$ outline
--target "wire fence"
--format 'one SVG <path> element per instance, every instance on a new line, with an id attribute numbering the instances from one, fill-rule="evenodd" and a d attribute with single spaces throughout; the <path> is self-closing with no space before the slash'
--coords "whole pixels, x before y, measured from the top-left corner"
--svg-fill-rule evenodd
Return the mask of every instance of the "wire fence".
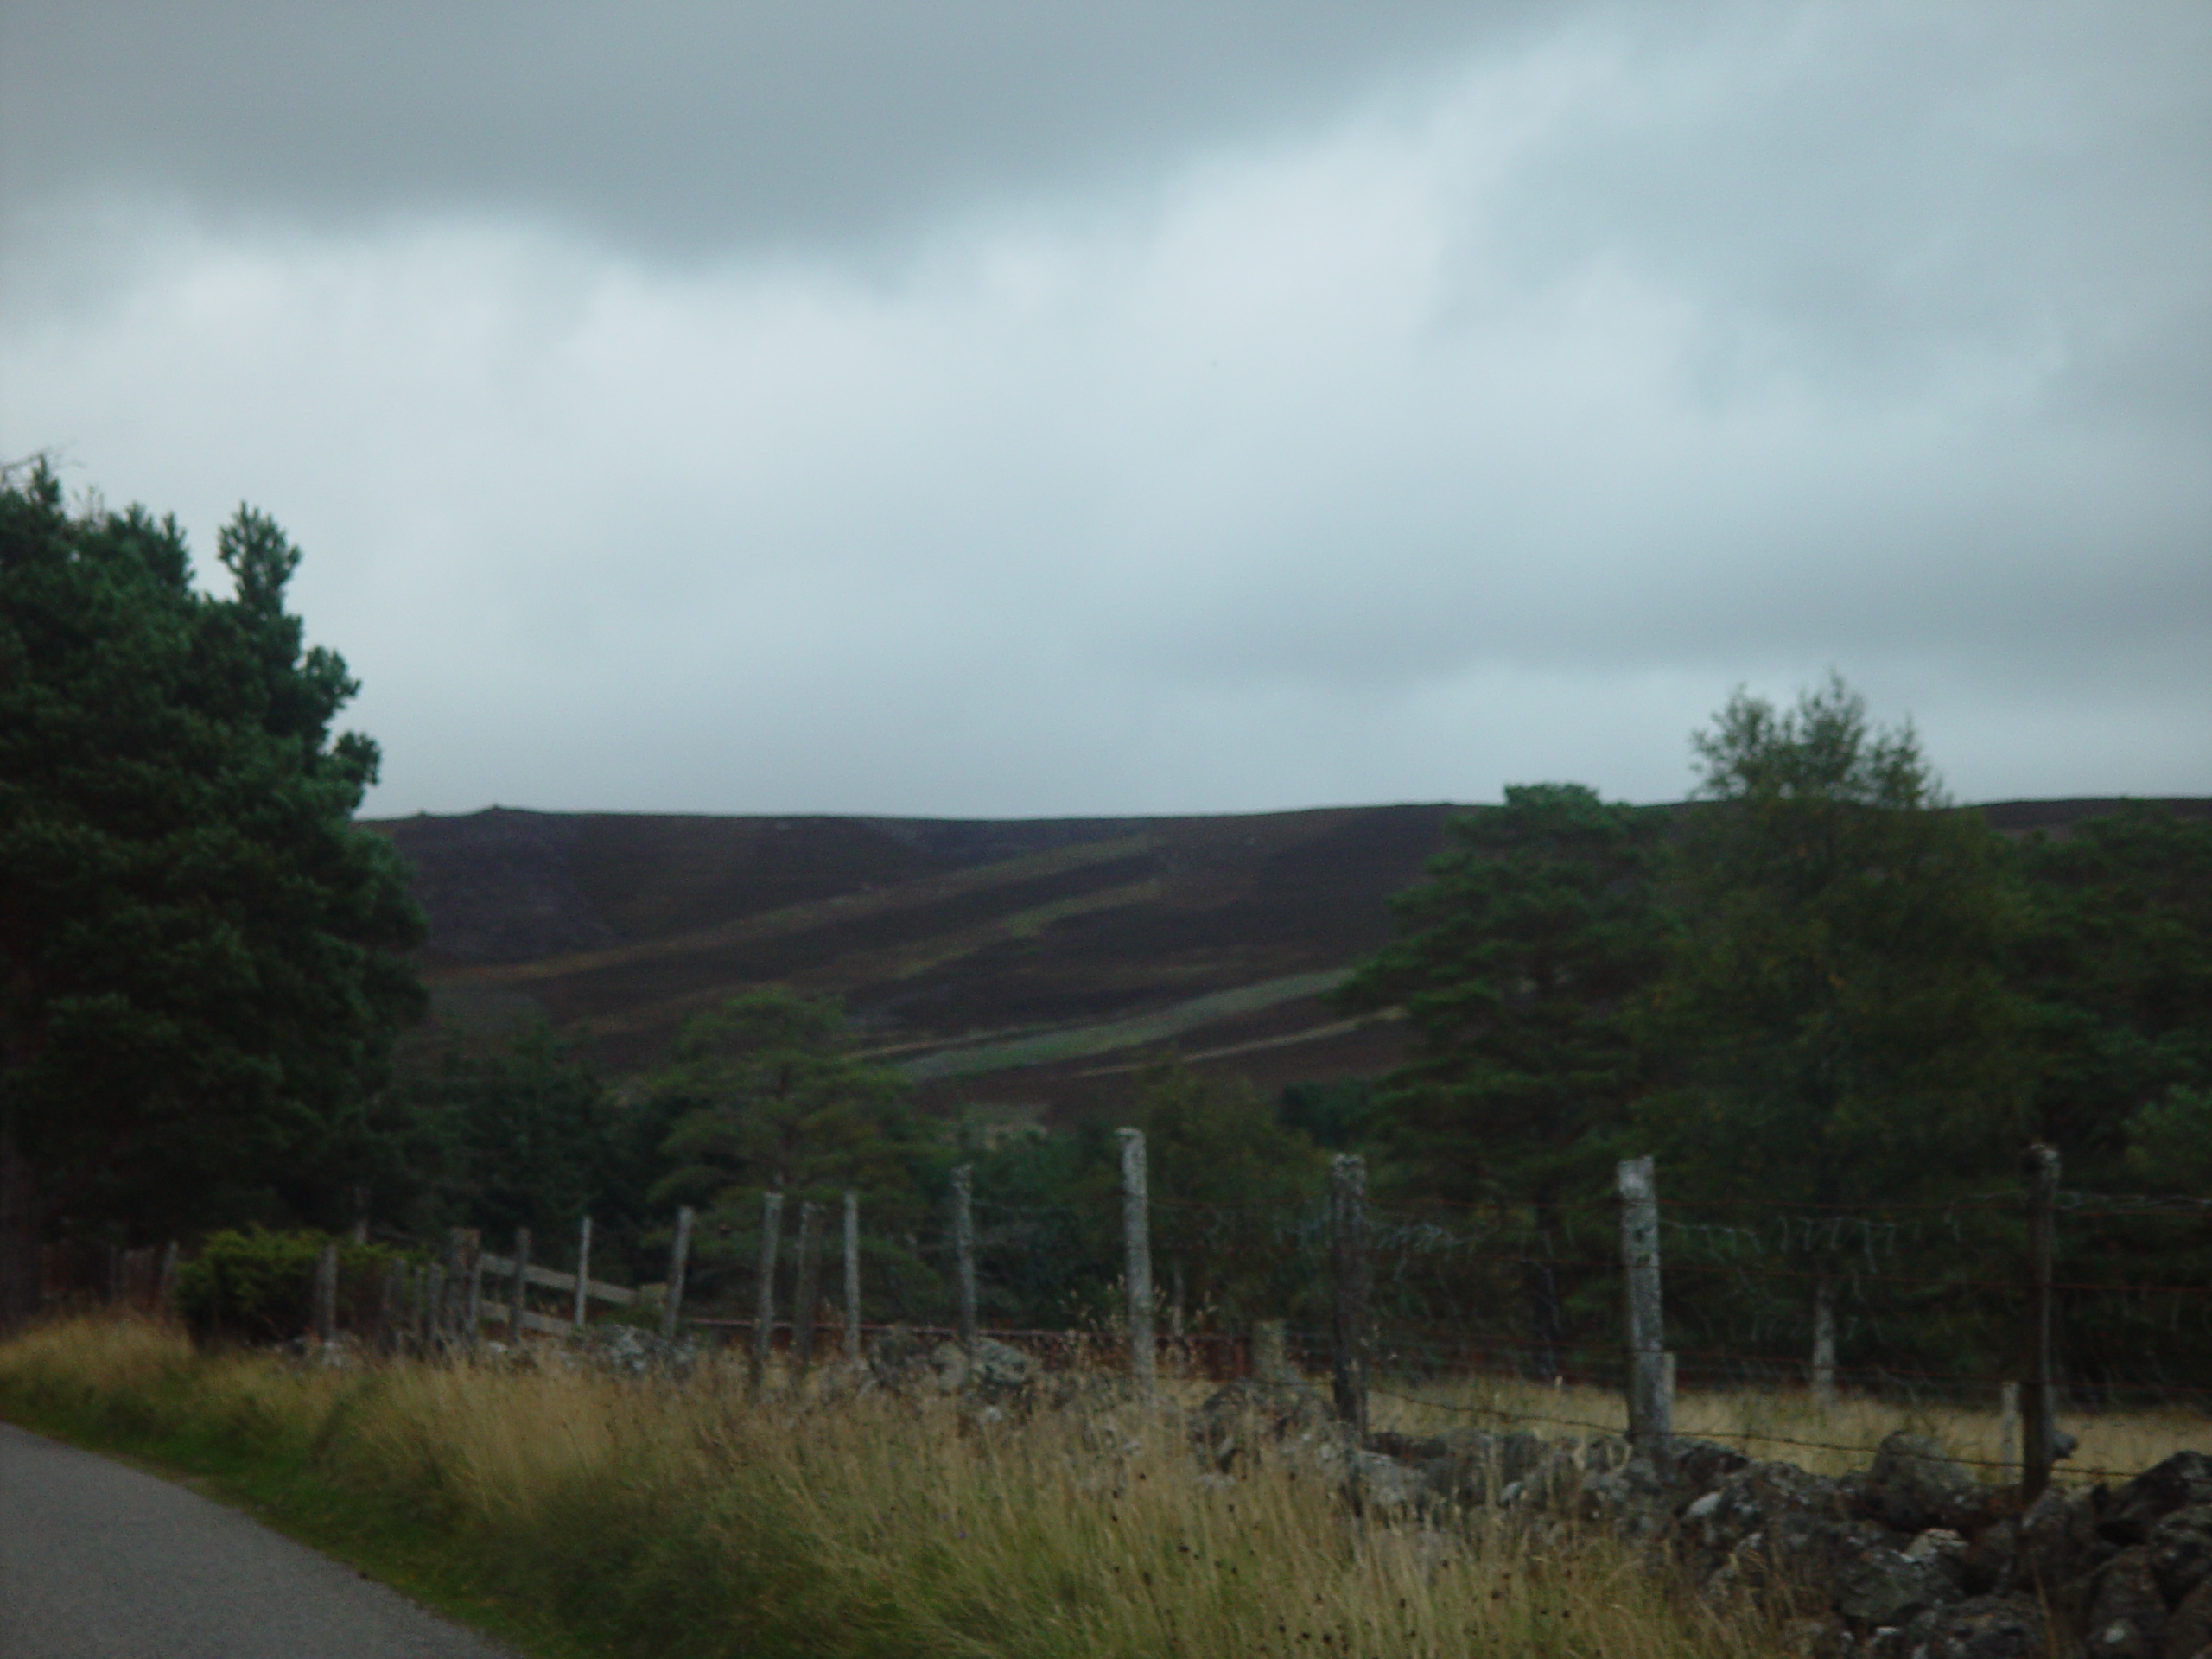
<path id="1" fill-rule="evenodd" d="M 1634 1401 L 1644 1362 L 1662 1359 L 1668 1394 L 1801 1398 L 1823 1407 L 1857 1401 L 1922 1409 L 2018 1405 L 2022 1448 L 1986 1462 L 2032 1458 L 2038 1386 L 2047 1414 L 2160 1410 L 2202 1421 L 2212 1443 L 2212 1199 L 2046 1189 L 2047 1250 L 2037 1255 L 2034 1188 L 2014 1178 L 1943 1201 L 1845 1205 L 1657 1196 L 1645 1245 L 1633 1244 L 1619 1200 L 1590 1197 L 1484 1205 L 1366 1201 L 1344 1158 L 1330 1190 L 1245 1203 L 1192 1202 L 1144 1192 L 1141 1137 L 1133 1188 L 1103 1179 L 1073 1202 L 1043 1204 L 977 1190 L 963 1171 L 939 1205 L 872 1217 L 852 1198 L 846 1231 L 827 1200 L 767 1203 L 766 1227 L 695 1234 L 689 1211 L 680 1217 L 664 1284 L 601 1286 L 588 1272 L 588 1235 L 490 1257 L 461 1233 L 393 1278 L 336 1299 L 401 1329 L 556 1332 L 596 1316 L 751 1344 L 761 1360 L 797 1343 L 825 1357 L 897 1329 L 971 1350 L 986 1338 L 1019 1346 L 1040 1363 L 1226 1380 L 1264 1367 L 1254 1336 L 1273 1325 L 1288 1373 L 1329 1376 L 1338 1411 L 1364 1424 L 1369 1397 L 1450 1418 L 1568 1433 L 1618 1433 L 1624 1417 L 1604 1397 Z M 175 1271 L 175 1257 L 60 1251 L 48 1253 L 51 1292 L 147 1302 Z M 1630 1256 L 1649 1256 L 1649 1337 L 1631 1338 Z M 1852 1448 L 1802 1427 L 1770 1425 L 1763 1440 L 1834 1452 Z"/>

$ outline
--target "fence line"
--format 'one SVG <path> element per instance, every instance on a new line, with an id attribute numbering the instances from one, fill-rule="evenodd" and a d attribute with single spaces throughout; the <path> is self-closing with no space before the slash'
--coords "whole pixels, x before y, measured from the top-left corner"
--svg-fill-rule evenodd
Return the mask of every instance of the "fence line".
<path id="1" fill-rule="evenodd" d="M 2212 1411 L 2212 1200 L 2073 1192 L 2060 1185 L 2054 1154 L 2037 1149 L 2014 1190 L 1940 1203 L 1791 1206 L 1778 1201 L 1669 1201 L 1662 1167 L 1624 1164 L 1613 1199 L 1456 1205 L 1370 1201 L 1357 1158 L 1338 1158 L 1319 1195 L 1222 1205 L 1155 1192 L 1141 1133 L 1120 1136 L 1118 1188 L 1065 1206 L 978 1192 L 975 1166 L 960 1166 L 939 1205 L 864 1216 L 856 1192 L 843 1195 L 843 1281 L 819 1259 L 835 1243 L 827 1206 L 765 1193 L 758 1238 L 694 1233 L 688 1209 L 676 1216 L 665 1285 L 626 1287 L 592 1275 L 593 1222 L 578 1218 L 573 1272 L 542 1264 L 526 1232 L 500 1254 L 463 1229 L 391 1266 L 373 1296 L 340 1277 L 335 1244 L 317 1262 L 308 1329 L 323 1339 L 346 1329 L 392 1349 L 435 1354 L 474 1344 L 489 1325 L 516 1340 L 569 1333 L 597 1313 L 747 1349 L 764 1382 L 772 1355 L 801 1367 L 839 1337 L 849 1363 L 894 1327 L 974 1353 L 984 1341 L 1020 1347 L 1045 1363 L 1119 1367 L 1141 1388 L 1179 1376 L 1325 1376 L 1330 1408 L 1357 1430 L 1371 1395 L 1469 1418 L 1612 1433 L 1571 1402 L 1469 1400 L 1467 1389 L 1531 1381 L 1619 1392 L 1632 1438 L 1647 1442 L 1671 1433 L 1676 1389 L 1802 1389 L 1818 1412 L 1847 1396 L 1922 1403 L 2016 1398 L 2019 1467 L 2031 1484 L 2048 1476 L 2063 1413 L 2098 1402 L 2151 1402 Z M 159 1307 L 177 1252 L 55 1246 L 43 1258 L 50 1294 Z M 1846 1451 L 1814 1433 L 1761 1435 L 1777 1444 Z"/>

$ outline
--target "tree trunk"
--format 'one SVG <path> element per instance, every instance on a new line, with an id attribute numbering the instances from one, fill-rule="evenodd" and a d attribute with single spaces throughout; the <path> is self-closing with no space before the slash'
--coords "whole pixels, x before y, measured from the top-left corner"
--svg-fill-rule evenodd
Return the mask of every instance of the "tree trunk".
<path id="1" fill-rule="evenodd" d="M 29 1160 L 22 1155 L 11 1128 L 0 1123 L 0 1335 L 10 1332 L 40 1312 L 42 1300 L 42 1278 L 40 1249 L 42 1217 L 35 1179 Z"/>

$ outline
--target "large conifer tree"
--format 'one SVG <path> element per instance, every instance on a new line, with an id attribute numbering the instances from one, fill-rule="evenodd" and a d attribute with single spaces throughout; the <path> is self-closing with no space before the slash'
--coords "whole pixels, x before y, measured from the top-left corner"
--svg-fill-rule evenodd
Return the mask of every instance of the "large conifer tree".
<path id="1" fill-rule="evenodd" d="M 61 1212 L 151 1232 L 265 1207 L 286 1219 L 314 1203 L 311 1179 L 383 1069 L 393 1031 L 420 1011 L 422 991 L 403 953 L 422 933 L 396 853 L 350 823 L 379 758 L 368 738 L 330 734 L 331 719 L 357 689 L 337 655 L 308 648 L 283 598 L 299 556 L 272 521 L 244 508 L 220 536 L 219 555 L 235 587 L 227 599 L 197 592 L 181 530 L 140 510 L 66 512 L 57 481 L 42 464 L 0 483 L 0 1325 L 23 1316 L 37 1301 L 36 1247 L 44 1222 Z"/>

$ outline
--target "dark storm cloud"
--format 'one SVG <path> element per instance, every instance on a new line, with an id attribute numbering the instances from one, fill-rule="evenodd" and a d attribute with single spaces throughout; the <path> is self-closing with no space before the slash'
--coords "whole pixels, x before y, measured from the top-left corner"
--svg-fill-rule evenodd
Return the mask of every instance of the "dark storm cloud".
<path id="1" fill-rule="evenodd" d="M 1414 0 L 1118 0 L 1082 6 L 1045 0 L 788 0 L 784 3 L 372 3 L 9 0 L 0 79 L 0 146 L 12 206 L 96 188 L 183 196 L 206 210 L 289 215 L 326 226 L 393 212 L 539 213 L 634 247 L 695 252 L 749 244 L 870 238 L 985 201 L 1129 177 L 1211 141 L 1262 137 L 1329 111 L 1348 84 L 1422 67 L 1513 29 L 1534 3 L 1446 6 Z"/>
<path id="2" fill-rule="evenodd" d="M 1889 719 L 1910 714 L 1964 796 L 2212 791 L 2212 10 L 2192 4 L 1675 4 L 1536 7 L 802 5 L 749 12 L 562 9 L 45 9 L 1 2 L 10 213 L 0 288 L 0 450 L 60 442 L 81 480 L 180 510 L 201 545 L 241 493 L 273 510 L 308 550 L 297 597 L 367 684 L 358 714 L 391 755 L 380 810 L 482 804 L 975 813 L 1158 811 L 1491 794 L 1501 782 L 1573 776 L 1641 799 L 1680 794 L 1688 732 L 1739 682 L 1778 696 L 1840 667 Z"/>

